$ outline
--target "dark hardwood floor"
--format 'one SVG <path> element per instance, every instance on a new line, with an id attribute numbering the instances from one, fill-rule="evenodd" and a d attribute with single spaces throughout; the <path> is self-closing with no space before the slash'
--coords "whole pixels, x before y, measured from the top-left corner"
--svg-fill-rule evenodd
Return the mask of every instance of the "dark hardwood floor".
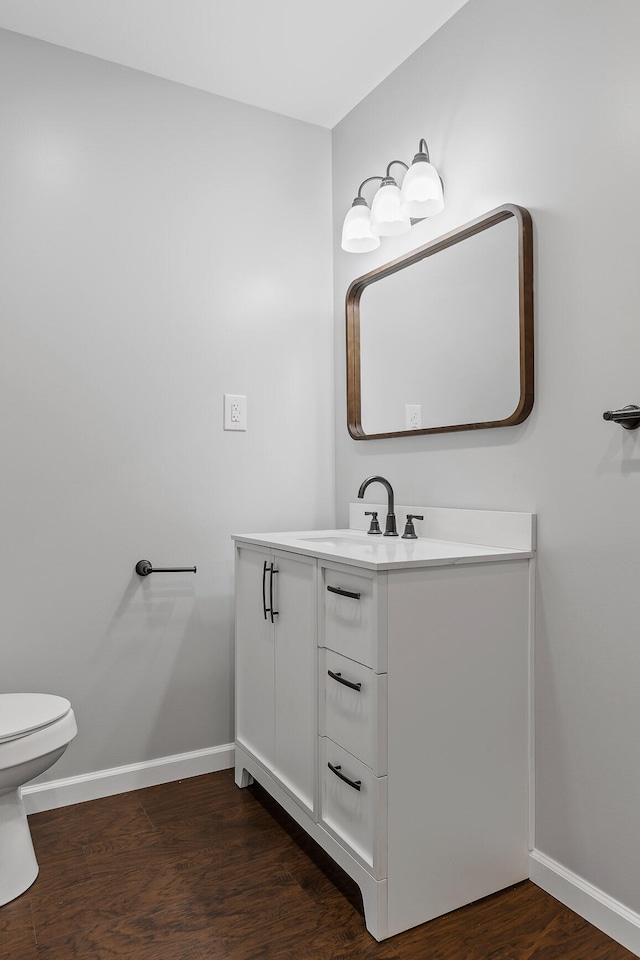
<path id="1" fill-rule="evenodd" d="M 257 785 L 242 791 L 234 786 L 232 771 L 225 771 L 34 815 L 29 819 L 41 872 L 35 884 L 18 899 L 0 909 L 0 956 L 15 960 L 112 960 L 123 957 L 144 960 L 367 960 L 632 960 L 634 956 L 528 881 L 379 944 L 364 929 L 358 889 Z"/>

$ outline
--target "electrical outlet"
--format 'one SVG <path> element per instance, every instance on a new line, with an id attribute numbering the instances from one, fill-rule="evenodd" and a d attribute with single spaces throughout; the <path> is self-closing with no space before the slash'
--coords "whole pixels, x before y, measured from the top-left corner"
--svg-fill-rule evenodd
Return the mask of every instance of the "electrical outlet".
<path id="1" fill-rule="evenodd" d="M 246 431 L 247 427 L 247 400 L 246 396 L 224 394 L 224 430 Z"/>
<path id="2" fill-rule="evenodd" d="M 421 404 L 405 404 L 405 430 L 418 430 L 422 428 L 422 415 Z"/>

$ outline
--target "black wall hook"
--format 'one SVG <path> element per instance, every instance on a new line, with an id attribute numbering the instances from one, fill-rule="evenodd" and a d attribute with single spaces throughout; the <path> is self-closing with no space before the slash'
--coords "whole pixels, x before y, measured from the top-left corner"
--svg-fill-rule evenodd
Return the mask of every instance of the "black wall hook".
<path id="1" fill-rule="evenodd" d="M 187 572 L 196 573 L 198 569 L 194 566 L 192 567 L 170 568 L 154 568 L 148 560 L 139 560 L 135 567 L 135 571 L 139 576 L 144 577 L 152 573 L 163 572 Z"/>
<path id="2" fill-rule="evenodd" d="M 621 424 L 625 429 L 630 430 L 637 429 L 640 425 L 640 407 L 634 404 L 630 404 L 618 410 L 608 411 L 603 412 L 603 419 L 607 421 L 612 421 Z"/>

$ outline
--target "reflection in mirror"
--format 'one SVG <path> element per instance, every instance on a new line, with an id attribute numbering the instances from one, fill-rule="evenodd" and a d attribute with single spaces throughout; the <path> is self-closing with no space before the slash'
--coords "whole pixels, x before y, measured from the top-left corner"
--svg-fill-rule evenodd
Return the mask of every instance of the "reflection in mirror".
<path id="1" fill-rule="evenodd" d="M 347 295 L 347 340 L 349 431 L 354 438 L 362 439 L 511 425 L 527 418 L 533 403 L 532 260 L 531 221 L 527 210 L 507 205 L 354 281 Z"/>

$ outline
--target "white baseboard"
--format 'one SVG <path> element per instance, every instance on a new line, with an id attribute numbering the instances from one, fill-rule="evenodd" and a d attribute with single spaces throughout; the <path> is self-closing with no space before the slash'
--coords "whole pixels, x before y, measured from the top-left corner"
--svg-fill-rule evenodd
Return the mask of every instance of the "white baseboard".
<path id="1" fill-rule="evenodd" d="M 234 766 L 234 744 L 226 744 L 219 746 L 134 764 L 102 770 L 58 780 L 25 785 L 21 791 L 27 815 L 134 790 L 230 768 Z"/>
<path id="2" fill-rule="evenodd" d="M 640 914 L 631 910 L 579 876 L 535 849 L 530 852 L 529 867 L 531 881 L 640 958 Z"/>

